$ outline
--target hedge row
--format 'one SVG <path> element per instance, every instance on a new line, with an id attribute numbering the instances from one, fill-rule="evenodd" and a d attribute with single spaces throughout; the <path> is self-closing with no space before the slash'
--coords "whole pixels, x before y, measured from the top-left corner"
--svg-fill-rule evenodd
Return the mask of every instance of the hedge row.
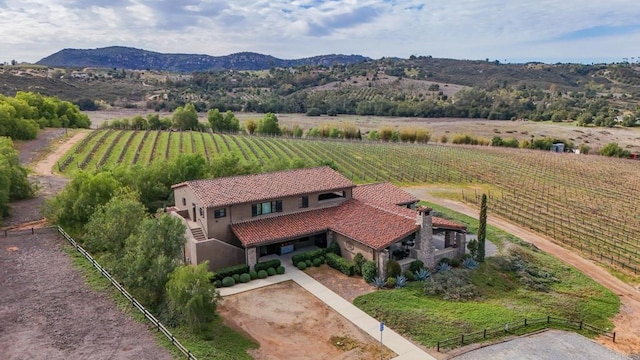
<path id="1" fill-rule="evenodd" d="M 244 273 L 249 273 L 250 269 L 248 265 L 241 264 L 225 268 L 220 269 L 215 272 L 214 276 L 211 280 L 213 282 L 217 280 L 221 280 L 227 277 L 233 277 L 234 274 L 240 275 Z"/>
<path id="2" fill-rule="evenodd" d="M 282 266 L 278 266 L 277 268 L 271 267 L 267 269 L 262 269 L 256 272 L 255 270 L 241 274 L 234 274 L 231 276 L 227 276 L 220 280 L 215 280 L 215 287 L 230 287 L 236 284 L 241 283 L 246 283 L 256 279 L 264 279 L 270 276 L 278 274 L 284 274 L 286 269 Z"/>
<path id="3" fill-rule="evenodd" d="M 281 266 L 281 261 L 278 259 L 273 259 L 271 260 L 266 261 L 262 262 L 258 262 L 254 267 L 254 270 L 257 272 L 261 270 L 268 270 L 269 268 L 273 268 L 275 269 Z"/>
<path id="4" fill-rule="evenodd" d="M 296 254 L 292 256 L 292 263 L 295 265 L 302 261 L 305 262 L 309 260 L 313 261 L 313 259 L 318 258 L 325 255 L 325 249 L 318 248 L 320 249 L 317 249 L 311 250 Z"/>
<path id="5" fill-rule="evenodd" d="M 353 262 L 343 258 L 340 256 L 333 253 L 326 253 L 326 263 L 331 267 L 340 271 L 346 275 L 350 276 L 354 274 L 354 264 Z"/>

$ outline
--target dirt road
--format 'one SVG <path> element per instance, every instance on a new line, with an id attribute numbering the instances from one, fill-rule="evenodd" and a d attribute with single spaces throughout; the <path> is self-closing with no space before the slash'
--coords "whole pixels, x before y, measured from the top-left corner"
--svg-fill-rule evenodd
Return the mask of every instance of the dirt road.
<path id="1" fill-rule="evenodd" d="M 69 139 L 64 139 L 60 145 L 52 152 L 45 158 L 34 165 L 33 167 L 34 173 L 45 176 L 50 176 L 54 175 L 53 168 L 62 156 L 77 143 L 83 139 L 84 137 L 88 135 L 88 131 L 80 131 L 74 135 Z"/>
<path id="2" fill-rule="evenodd" d="M 549 238 L 512 224 L 505 220 L 489 214 L 488 223 L 535 245 L 542 250 L 560 259 L 573 266 L 599 283 L 619 295 L 622 305 L 620 312 L 614 319 L 617 343 L 613 343 L 607 338 L 598 339 L 602 344 L 620 352 L 630 355 L 640 354 L 640 292 L 636 289 L 615 277 L 601 267 L 569 250 L 554 243 Z M 448 208 L 471 217 L 478 217 L 479 211 L 465 204 L 452 200 L 437 198 L 431 194 L 432 188 L 423 186 L 405 188 L 406 191 L 419 198 Z"/>

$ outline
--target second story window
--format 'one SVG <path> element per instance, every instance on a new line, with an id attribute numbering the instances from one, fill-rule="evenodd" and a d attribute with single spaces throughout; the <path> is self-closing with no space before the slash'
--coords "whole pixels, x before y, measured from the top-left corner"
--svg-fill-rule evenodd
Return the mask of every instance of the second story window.
<path id="1" fill-rule="evenodd" d="M 282 212 L 282 200 L 276 200 L 278 201 L 264 202 L 265 203 L 252 204 L 252 215 L 253 217 L 261 215 L 264 215 L 277 212 Z"/>
<path id="2" fill-rule="evenodd" d="M 302 208 L 308 208 L 309 206 L 309 200 L 308 196 L 301 196 L 299 200 L 299 207 Z"/>
<path id="3" fill-rule="evenodd" d="M 219 218 L 226 217 L 226 208 L 220 208 L 222 209 L 218 209 L 214 210 L 214 218 Z"/>

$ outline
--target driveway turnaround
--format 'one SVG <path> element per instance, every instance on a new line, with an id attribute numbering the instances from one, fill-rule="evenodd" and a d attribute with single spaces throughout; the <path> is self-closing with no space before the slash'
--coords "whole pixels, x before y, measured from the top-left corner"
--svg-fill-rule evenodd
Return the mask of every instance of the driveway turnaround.
<path id="1" fill-rule="evenodd" d="M 302 271 L 291 265 L 290 258 L 280 257 L 286 270 L 285 274 L 272 276 L 265 279 L 254 280 L 248 283 L 238 284 L 229 288 L 221 288 L 220 293 L 223 297 L 271 285 L 277 283 L 291 280 L 293 281 L 318 298 L 341 315 L 367 333 L 375 339 L 380 339 L 380 322 L 364 312 Z M 398 355 L 392 360 L 435 360 L 435 358 L 394 331 L 385 327 L 383 333 L 383 344 Z"/>

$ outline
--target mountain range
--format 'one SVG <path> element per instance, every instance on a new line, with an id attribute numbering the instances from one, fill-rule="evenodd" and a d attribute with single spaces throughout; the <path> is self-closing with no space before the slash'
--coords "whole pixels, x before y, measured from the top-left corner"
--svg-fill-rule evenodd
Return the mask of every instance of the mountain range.
<path id="1" fill-rule="evenodd" d="M 120 68 L 136 70 L 155 70 L 181 72 L 233 70 L 263 70 L 275 67 L 292 67 L 306 65 L 322 65 L 327 66 L 339 64 L 351 64 L 366 61 L 371 59 L 360 55 L 347 55 L 337 54 L 323 55 L 299 59 L 280 59 L 272 56 L 250 52 L 243 52 L 222 56 L 214 56 L 198 54 L 168 54 L 127 47 L 113 46 L 104 48 L 90 49 L 64 49 L 40 60 L 36 64 L 54 67 L 86 67 L 109 68 Z"/>

